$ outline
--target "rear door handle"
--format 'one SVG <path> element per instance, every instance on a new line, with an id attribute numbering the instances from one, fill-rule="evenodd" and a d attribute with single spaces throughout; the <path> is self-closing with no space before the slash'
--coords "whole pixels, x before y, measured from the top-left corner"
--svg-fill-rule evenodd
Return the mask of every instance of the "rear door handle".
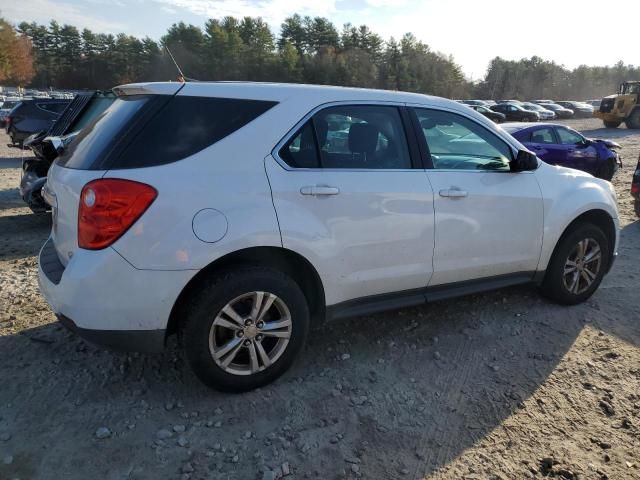
<path id="1" fill-rule="evenodd" d="M 335 195 L 339 194 L 340 190 L 336 187 L 324 186 L 319 186 L 305 186 L 300 189 L 300 193 L 303 195 L 323 196 L 330 195 Z"/>
<path id="2" fill-rule="evenodd" d="M 444 189 L 439 191 L 439 195 L 442 197 L 459 198 L 467 197 L 468 193 L 467 192 L 457 188 L 452 188 L 448 189 Z"/>

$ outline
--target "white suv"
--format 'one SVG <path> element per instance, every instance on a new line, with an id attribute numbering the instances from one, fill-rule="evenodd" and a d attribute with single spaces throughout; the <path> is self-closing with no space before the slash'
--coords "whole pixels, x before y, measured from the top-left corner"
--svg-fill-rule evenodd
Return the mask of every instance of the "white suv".
<path id="1" fill-rule="evenodd" d="M 314 322 L 400 307 L 517 284 L 538 284 L 545 295 L 567 305 L 588 299 L 612 264 L 618 243 L 618 216 L 612 184 L 581 172 L 542 163 L 506 132 L 464 105 L 434 97 L 398 92 L 300 85 L 217 82 L 132 84 L 114 88 L 118 100 L 82 132 L 50 169 L 44 195 L 53 209 L 53 233 L 40 252 L 40 288 L 61 322 L 89 340 L 116 348 L 150 351 L 162 350 L 167 334 L 179 332 L 189 364 L 204 383 L 223 390 L 243 391 L 269 383 L 291 366 Z"/>

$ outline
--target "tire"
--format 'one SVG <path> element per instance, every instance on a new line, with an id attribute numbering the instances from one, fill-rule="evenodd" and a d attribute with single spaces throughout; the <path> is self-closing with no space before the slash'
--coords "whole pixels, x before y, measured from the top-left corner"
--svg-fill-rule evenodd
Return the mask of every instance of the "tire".
<path id="1" fill-rule="evenodd" d="M 217 390 L 231 392 L 243 392 L 263 386 L 274 381 L 288 369 L 305 344 L 310 325 L 309 310 L 305 296 L 299 286 L 289 277 L 276 269 L 256 267 L 243 267 L 236 270 L 224 272 L 206 281 L 190 298 L 183 312 L 183 322 L 179 332 L 186 359 L 197 377 L 205 384 Z M 251 312 L 259 293 L 265 294 L 258 303 L 264 308 L 271 301 L 262 315 Z M 235 317 L 245 327 L 239 327 L 237 322 L 222 310 L 229 311 L 230 305 L 236 313 Z M 286 323 L 288 317 L 290 325 L 279 328 L 273 327 L 277 323 Z M 247 321 L 265 319 L 250 326 Z M 258 328 L 259 323 L 264 323 L 264 331 Z M 220 356 L 218 360 L 214 360 L 214 353 Z M 263 354 L 270 358 L 267 363 Z M 230 348 L 225 354 L 224 348 Z"/>
<path id="2" fill-rule="evenodd" d="M 640 108 L 636 108 L 629 116 L 625 121 L 627 128 L 632 129 L 640 129 Z"/>
<path id="3" fill-rule="evenodd" d="M 609 243 L 603 231 L 596 225 L 587 222 L 577 225 L 563 235 L 557 245 L 547 268 L 540 292 L 546 297 L 560 304 L 567 305 L 573 305 L 584 302 L 593 294 L 600 284 L 609 264 Z M 587 240 L 586 257 L 595 252 L 595 242 L 600 253 L 599 262 L 596 258 L 584 263 L 577 261 L 575 254 L 579 252 L 579 243 Z M 566 264 L 573 258 L 578 265 L 583 265 L 593 276 L 590 285 L 586 279 L 590 274 L 581 272 L 580 267 L 576 267 L 577 277 L 577 288 L 573 282 L 575 276 L 572 272 L 565 274 L 565 267 L 572 268 Z"/>
<path id="4" fill-rule="evenodd" d="M 615 172 L 615 160 L 610 159 L 601 165 L 596 175 L 599 178 L 609 181 L 611 181 Z"/>
<path id="5" fill-rule="evenodd" d="M 615 121 L 608 121 L 604 120 L 603 122 L 605 127 L 608 128 L 617 128 L 620 126 L 621 122 Z"/>
<path id="6" fill-rule="evenodd" d="M 635 213 L 638 218 L 640 218 L 640 200 L 635 200 L 634 203 L 634 207 Z"/>

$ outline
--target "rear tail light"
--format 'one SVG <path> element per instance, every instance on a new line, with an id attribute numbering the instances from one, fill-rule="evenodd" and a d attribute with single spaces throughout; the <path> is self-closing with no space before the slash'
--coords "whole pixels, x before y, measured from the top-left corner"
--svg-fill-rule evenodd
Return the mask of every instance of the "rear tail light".
<path id="1" fill-rule="evenodd" d="M 631 194 L 638 195 L 636 194 L 640 194 L 640 183 L 632 183 L 631 188 Z"/>
<path id="2" fill-rule="evenodd" d="M 157 197 L 157 191 L 151 186 L 135 181 L 119 179 L 99 179 L 88 183 L 82 188 L 78 216 L 78 244 L 80 248 L 95 250 L 106 248 L 122 236 L 145 211 Z"/>

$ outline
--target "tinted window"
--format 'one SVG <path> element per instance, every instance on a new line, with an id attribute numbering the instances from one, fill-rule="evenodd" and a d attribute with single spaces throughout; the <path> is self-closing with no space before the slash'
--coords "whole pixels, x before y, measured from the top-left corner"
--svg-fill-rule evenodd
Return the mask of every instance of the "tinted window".
<path id="1" fill-rule="evenodd" d="M 555 140 L 552 129 L 550 128 L 542 128 L 531 132 L 531 142 L 535 143 L 544 144 L 552 144 L 556 143 Z"/>
<path id="2" fill-rule="evenodd" d="M 416 113 L 430 153 L 434 168 L 439 169 L 488 170 L 510 170 L 509 163 L 512 158 L 511 148 L 500 139 L 480 125 L 462 116 L 447 112 L 423 109 L 416 109 Z"/>
<path id="3" fill-rule="evenodd" d="M 408 169 L 412 167 L 405 133 L 399 111 L 395 106 L 342 106 L 327 108 L 314 115 L 313 121 L 320 152 L 320 160 L 322 168 L 374 169 Z"/>
<path id="4" fill-rule="evenodd" d="M 167 97 L 162 96 L 152 97 L 142 95 L 119 97 L 110 107 L 98 116 L 83 129 L 60 157 L 56 160 L 58 164 L 71 168 L 86 169 L 91 169 L 102 163 L 116 142 L 125 126 L 132 122 L 133 118 L 138 114 L 149 104 L 160 101 L 166 101 Z"/>
<path id="5" fill-rule="evenodd" d="M 97 96 L 91 99 L 84 109 L 67 130 L 69 132 L 79 131 L 87 125 L 110 106 L 115 100 L 115 95 L 106 95 L 104 96 Z"/>
<path id="6" fill-rule="evenodd" d="M 117 156 L 110 168 L 133 168 L 167 164 L 190 156 L 212 145 L 241 128 L 275 105 L 275 102 L 238 99 L 176 96 L 157 114 L 149 121 L 126 148 L 123 154 Z"/>
<path id="7" fill-rule="evenodd" d="M 570 145 L 574 145 L 583 143 L 583 137 L 576 132 L 571 131 L 564 128 L 559 128 L 555 131 L 557 131 L 559 139 L 561 144 Z"/>
<path id="8" fill-rule="evenodd" d="M 191 156 L 241 128 L 273 106 L 276 102 L 203 97 L 144 96 L 121 97 L 82 130 L 60 162 L 71 168 L 106 169 L 111 168 L 136 168 L 166 164 Z"/>
<path id="9" fill-rule="evenodd" d="M 66 108 L 68 105 L 68 103 L 37 103 L 38 107 L 44 110 L 48 111 L 52 113 L 59 114 L 63 112 Z"/>
<path id="10" fill-rule="evenodd" d="M 290 166 L 296 168 L 318 168 L 320 165 L 313 127 L 312 121 L 308 121 L 300 130 L 296 135 L 289 140 L 285 146 L 280 149 L 279 156 Z"/>

